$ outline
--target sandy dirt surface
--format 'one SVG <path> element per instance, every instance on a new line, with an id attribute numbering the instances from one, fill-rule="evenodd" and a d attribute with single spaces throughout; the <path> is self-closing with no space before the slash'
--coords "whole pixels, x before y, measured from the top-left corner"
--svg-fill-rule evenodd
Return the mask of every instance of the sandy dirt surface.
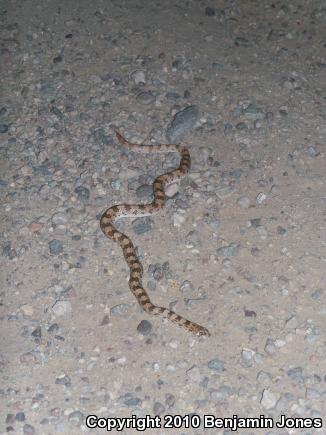
<path id="1" fill-rule="evenodd" d="M 111 0 L 105 1 L 13 0 L 1 2 L 0 192 L 1 196 L 0 433 L 49 434 L 107 433 L 105 429 L 86 427 L 86 417 L 91 414 L 105 419 L 130 418 L 134 426 L 147 416 L 156 417 L 156 427 L 145 430 L 147 434 L 306 434 L 326 434 L 326 291 L 325 284 L 326 154 L 326 10 L 324 1 L 281 1 Z M 151 184 L 156 176 L 178 166 L 177 154 L 156 155 L 132 154 L 116 143 L 114 128 L 136 143 L 182 142 L 188 146 L 193 160 L 190 174 L 179 183 L 169 186 L 166 210 L 152 217 L 122 220 L 116 225 L 132 238 L 144 267 L 144 284 L 154 303 L 170 308 L 210 329 L 210 338 L 197 338 L 168 322 L 145 314 L 128 288 L 128 269 L 119 246 L 102 235 L 98 220 L 106 207 L 121 203 L 144 203 L 152 201 Z M 229 426 L 211 428 L 205 414 L 220 419 L 239 416 L 237 433 Z M 260 418 L 261 427 L 243 429 L 247 417 Z M 282 414 L 287 418 L 287 428 L 275 427 Z M 124 427 L 120 434 L 141 433 Z"/>

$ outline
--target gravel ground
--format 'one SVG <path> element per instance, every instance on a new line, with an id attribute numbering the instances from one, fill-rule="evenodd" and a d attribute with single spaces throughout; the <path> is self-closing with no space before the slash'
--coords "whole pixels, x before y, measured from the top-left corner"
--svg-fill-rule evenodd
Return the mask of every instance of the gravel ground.
<path id="1" fill-rule="evenodd" d="M 283 1 L 110 0 L 106 1 L 4 0 L 0 4 L 2 65 L 0 119 L 1 264 L 0 433 L 47 434 L 106 433 L 105 429 L 88 429 L 85 418 L 90 414 L 107 418 L 159 416 L 163 427 L 145 431 L 149 434 L 234 434 L 228 428 L 163 428 L 165 415 L 232 417 L 306 418 L 314 424 L 326 416 L 325 240 L 326 32 L 325 0 Z M 116 128 L 132 141 L 153 143 L 186 142 L 193 158 L 190 176 L 169 187 L 167 208 L 157 216 L 119 221 L 119 227 L 132 237 L 144 266 L 146 287 L 154 303 L 167 306 L 210 329 L 212 337 L 198 339 L 169 323 L 143 313 L 128 287 L 128 269 L 119 246 L 102 235 L 98 220 L 105 207 L 122 202 L 151 202 L 153 178 L 178 165 L 178 155 L 135 155 L 122 149 L 113 137 Z M 269 428 L 239 429 L 237 434 L 325 434 L 326 418 L 323 428 Z M 138 433 L 134 428 L 120 433 Z"/>

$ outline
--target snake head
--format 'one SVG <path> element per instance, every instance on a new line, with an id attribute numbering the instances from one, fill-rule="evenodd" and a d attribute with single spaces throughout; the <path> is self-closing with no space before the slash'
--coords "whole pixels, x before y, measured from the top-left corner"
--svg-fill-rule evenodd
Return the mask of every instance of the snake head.
<path id="1" fill-rule="evenodd" d="M 197 335 L 200 336 L 209 336 L 211 335 L 208 329 L 207 329 L 203 327 L 200 327 L 202 328 L 198 331 Z"/>
<path id="2" fill-rule="evenodd" d="M 199 337 L 204 336 L 209 336 L 211 335 L 209 331 L 209 330 L 202 326 L 197 324 L 193 323 L 191 330 L 195 335 Z"/>

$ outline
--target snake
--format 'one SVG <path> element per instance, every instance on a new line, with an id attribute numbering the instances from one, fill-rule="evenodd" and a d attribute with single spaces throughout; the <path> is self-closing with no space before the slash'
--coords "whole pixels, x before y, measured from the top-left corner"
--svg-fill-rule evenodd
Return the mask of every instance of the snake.
<path id="1" fill-rule="evenodd" d="M 117 131 L 115 131 L 116 136 L 120 144 L 132 151 L 140 153 L 160 153 L 175 152 L 179 153 L 180 159 L 179 167 L 171 171 L 158 176 L 154 181 L 152 185 L 154 196 L 153 202 L 146 204 L 126 204 L 114 205 L 104 211 L 100 219 L 100 227 L 105 236 L 111 239 L 119 244 L 130 270 L 129 283 L 129 287 L 142 309 L 148 314 L 165 318 L 182 328 L 196 336 L 209 336 L 210 334 L 206 328 L 182 316 L 167 308 L 155 305 L 151 301 L 142 283 L 143 267 L 136 254 L 135 247 L 130 238 L 126 235 L 118 230 L 114 225 L 114 221 L 120 218 L 131 217 L 146 216 L 153 215 L 165 207 L 166 197 L 164 187 L 169 184 L 184 177 L 189 172 L 191 165 L 191 159 L 189 151 L 186 147 L 178 144 L 158 144 L 148 145 L 132 143 L 127 140 Z"/>

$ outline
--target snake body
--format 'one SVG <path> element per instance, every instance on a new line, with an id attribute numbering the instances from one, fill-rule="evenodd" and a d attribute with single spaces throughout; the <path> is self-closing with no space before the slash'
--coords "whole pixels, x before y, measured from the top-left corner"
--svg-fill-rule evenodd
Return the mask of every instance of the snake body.
<path id="1" fill-rule="evenodd" d="M 153 183 L 154 200 L 150 203 L 145 205 L 141 204 L 134 205 L 128 204 L 115 205 L 107 209 L 102 215 L 100 221 L 100 226 L 104 235 L 118 243 L 121 247 L 126 261 L 130 269 L 130 273 L 129 286 L 131 291 L 144 311 L 152 315 L 163 317 L 192 333 L 198 336 L 209 336 L 210 334 L 208 330 L 202 326 L 185 318 L 178 314 L 164 307 L 157 306 L 152 303 L 147 293 L 142 284 L 143 267 L 137 257 L 134 245 L 128 236 L 116 229 L 113 223 L 116 219 L 124 217 L 131 217 L 151 215 L 164 208 L 166 197 L 164 190 L 164 186 L 185 176 L 189 170 L 191 165 L 191 159 L 188 149 L 180 145 L 174 144 L 142 145 L 131 143 L 124 138 L 119 132 L 115 132 L 120 143 L 132 151 L 146 153 L 178 152 L 180 156 L 180 162 L 179 167 L 172 171 L 161 175 L 156 178 Z"/>

